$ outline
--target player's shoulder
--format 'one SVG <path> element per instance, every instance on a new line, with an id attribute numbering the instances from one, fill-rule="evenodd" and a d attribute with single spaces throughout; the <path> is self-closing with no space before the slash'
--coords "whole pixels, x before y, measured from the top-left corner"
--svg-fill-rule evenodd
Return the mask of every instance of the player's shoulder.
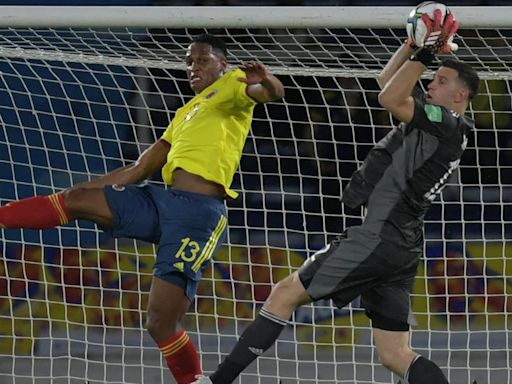
<path id="1" fill-rule="evenodd" d="M 237 78 L 244 77 L 245 77 L 245 73 L 240 69 L 237 66 L 236 68 L 232 68 L 225 72 L 216 82 L 217 86 L 218 85 L 222 84 L 222 86 L 235 86 L 240 84 L 240 83 Z"/>
<path id="2" fill-rule="evenodd" d="M 223 78 L 227 81 L 235 81 L 238 83 L 241 83 L 237 80 L 242 77 L 245 78 L 246 74 L 243 70 L 238 67 L 231 67 L 223 76 Z"/>
<path id="3" fill-rule="evenodd" d="M 432 126 L 439 126 L 440 136 L 446 138 L 452 138 L 457 141 L 461 140 L 465 136 L 474 128 L 474 121 L 470 118 L 458 112 L 444 106 L 429 104 L 425 104 L 424 107 L 426 118 L 431 122 Z"/>
<path id="4" fill-rule="evenodd" d="M 463 115 L 444 106 L 435 104 L 425 103 L 421 106 L 425 114 L 426 119 L 432 123 L 437 124 L 448 125 L 452 125 L 457 126 L 464 117 Z"/>

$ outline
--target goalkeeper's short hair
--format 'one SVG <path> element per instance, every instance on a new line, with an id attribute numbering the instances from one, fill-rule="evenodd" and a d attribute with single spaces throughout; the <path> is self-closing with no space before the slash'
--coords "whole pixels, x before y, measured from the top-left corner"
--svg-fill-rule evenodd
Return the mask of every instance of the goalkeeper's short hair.
<path id="1" fill-rule="evenodd" d="M 451 59 L 447 59 L 442 62 L 442 66 L 450 68 L 456 70 L 460 79 L 465 83 L 469 90 L 469 100 L 473 99 L 477 95 L 479 91 L 479 77 L 475 69 L 468 64 L 461 61 Z"/>

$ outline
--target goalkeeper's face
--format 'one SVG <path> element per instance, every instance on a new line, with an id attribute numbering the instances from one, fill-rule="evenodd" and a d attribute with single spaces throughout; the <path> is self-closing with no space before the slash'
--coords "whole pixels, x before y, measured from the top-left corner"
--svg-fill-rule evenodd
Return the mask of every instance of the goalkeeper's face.
<path id="1" fill-rule="evenodd" d="M 222 76 L 226 68 L 227 64 L 226 59 L 223 54 L 214 50 L 208 43 L 196 42 L 190 45 L 187 50 L 186 56 L 187 75 L 191 89 L 197 94 L 209 86 Z"/>
<path id="2" fill-rule="evenodd" d="M 463 81 L 461 81 L 456 70 L 446 67 L 441 67 L 436 72 L 433 79 L 428 86 L 427 99 L 427 103 L 443 106 L 449 109 L 462 113 L 464 112 L 468 102 L 468 90 Z"/>

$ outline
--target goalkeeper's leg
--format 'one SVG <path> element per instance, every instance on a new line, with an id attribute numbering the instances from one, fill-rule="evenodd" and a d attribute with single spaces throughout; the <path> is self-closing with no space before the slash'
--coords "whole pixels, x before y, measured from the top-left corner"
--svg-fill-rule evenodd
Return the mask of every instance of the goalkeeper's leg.
<path id="1" fill-rule="evenodd" d="M 258 357 L 274 344 L 294 310 L 301 305 L 311 302 L 311 299 L 302 284 L 296 272 L 277 284 L 266 301 L 260 313 L 250 326 L 243 333 L 238 342 L 228 357 L 220 364 L 215 373 L 210 376 L 211 382 L 215 384 L 225 384 L 232 383 L 240 373 Z"/>
<path id="2" fill-rule="evenodd" d="M 108 228 L 112 226 L 113 219 L 112 214 L 105 198 L 103 188 L 72 188 L 65 191 L 47 196 L 36 196 L 12 202 L 0 207 L 0 228 L 18 228 L 45 229 L 66 224 L 75 219 L 86 219 L 95 222 L 103 227 Z"/>
<path id="3" fill-rule="evenodd" d="M 448 380 L 440 369 L 435 363 L 412 351 L 409 345 L 410 331 L 393 331 L 376 328 L 376 319 L 372 318 L 375 345 L 378 353 L 380 362 L 386 367 L 398 375 L 404 378 L 407 383 L 412 384 L 448 384 Z M 378 321 L 385 325 L 389 320 L 381 317 Z"/>

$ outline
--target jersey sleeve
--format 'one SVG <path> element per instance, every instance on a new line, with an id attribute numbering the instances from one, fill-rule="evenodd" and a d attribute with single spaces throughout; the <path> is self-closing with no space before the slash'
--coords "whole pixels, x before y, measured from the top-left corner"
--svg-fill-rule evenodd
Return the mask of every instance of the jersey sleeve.
<path id="1" fill-rule="evenodd" d="M 253 106 L 258 103 L 247 94 L 247 84 L 238 80 L 238 78 L 243 77 L 245 78 L 246 76 L 245 72 L 238 68 L 234 70 L 230 79 L 233 89 L 234 87 L 235 104 L 237 108 L 248 108 Z"/>
<path id="2" fill-rule="evenodd" d="M 409 128 L 419 129 L 434 136 L 441 138 L 449 136 L 454 132 L 452 131 L 458 127 L 458 114 L 452 112 L 441 106 L 426 103 L 418 97 L 414 97 L 415 102 L 413 120 L 408 124 Z"/>
<path id="3" fill-rule="evenodd" d="M 167 128 L 162 135 L 161 138 L 167 142 L 172 145 L 172 141 L 173 125 L 173 121 L 171 121 Z"/>
<path id="4" fill-rule="evenodd" d="M 412 93 L 410 94 L 414 97 L 412 98 L 418 99 L 423 103 L 427 102 L 426 101 L 426 97 L 425 93 L 422 88 L 419 82 L 414 87 Z"/>

